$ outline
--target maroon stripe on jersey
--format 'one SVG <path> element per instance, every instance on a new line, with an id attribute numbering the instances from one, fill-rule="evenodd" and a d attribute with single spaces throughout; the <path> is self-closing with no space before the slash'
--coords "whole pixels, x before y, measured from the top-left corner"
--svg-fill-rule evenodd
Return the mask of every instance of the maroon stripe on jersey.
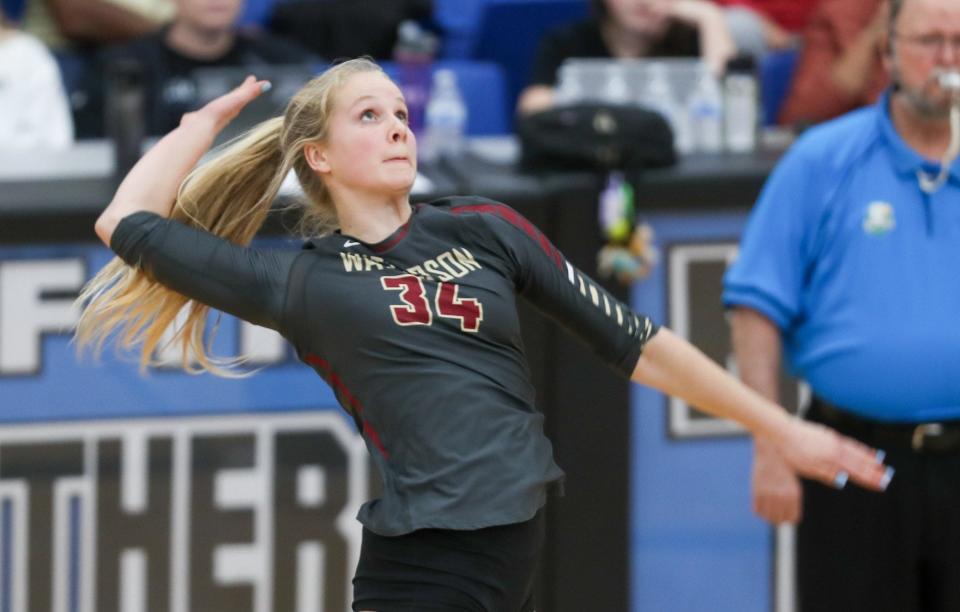
<path id="1" fill-rule="evenodd" d="M 320 367 L 325 371 L 333 387 L 341 393 L 347 401 L 348 405 L 354 411 L 361 422 L 362 430 L 362 435 L 366 435 L 385 458 L 389 458 L 389 454 L 382 442 L 377 432 L 369 422 L 363 418 L 363 409 L 361 404 L 337 374 L 333 372 L 332 368 L 326 360 L 312 353 L 305 354 L 304 360 L 309 364 Z"/>
<path id="2" fill-rule="evenodd" d="M 381 453 L 385 458 L 389 458 L 389 455 L 384 446 L 377 432 L 368 421 L 364 420 L 362 422 L 363 431 L 362 434 L 368 436 L 371 441 L 374 445 Z"/>
<path id="3" fill-rule="evenodd" d="M 552 244 L 546 236 L 524 217 L 506 205 L 498 204 L 483 204 L 460 206 L 449 209 L 455 214 L 470 212 L 490 213 L 499 216 L 521 230 L 537 243 L 541 248 L 554 262 L 562 271 L 564 267 L 562 255 Z"/>
<path id="4" fill-rule="evenodd" d="M 376 253 L 382 253 L 394 247 L 405 238 L 409 231 L 413 216 L 411 215 L 407 222 L 396 231 L 395 235 L 390 238 L 385 242 L 374 245 L 369 245 L 370 250 Z"/>

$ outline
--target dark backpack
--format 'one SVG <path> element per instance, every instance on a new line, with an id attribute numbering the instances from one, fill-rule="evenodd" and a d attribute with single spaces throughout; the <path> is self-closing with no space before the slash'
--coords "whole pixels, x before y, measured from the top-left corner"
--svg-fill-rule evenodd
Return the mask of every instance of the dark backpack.
<path id="1" fill-rule="evenodd" d="M 544 170 L 585 169 L 608 170 L 612 169 L 639 170 L 644 168 L 668 166 L 676 162 L 672 129 L 660 113 L 634 106 L 622 106 L 595 104 L 579 104 L 571 106 L 555 108 L 519 117 L 516 126 L 522 149 L 521 165 L 523 169 L 533 171 Z"/>

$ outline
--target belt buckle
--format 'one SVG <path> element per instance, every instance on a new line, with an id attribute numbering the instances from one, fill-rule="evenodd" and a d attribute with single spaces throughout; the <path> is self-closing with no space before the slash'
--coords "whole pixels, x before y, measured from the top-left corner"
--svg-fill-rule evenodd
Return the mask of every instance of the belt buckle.
<path id="1" fill-rule="evenodd" d="M 915 427 L 911 438 L 911 446 L 914 451 L 921 451 L 924 446 L 924 442 L 927 437 L 933 437 L 942 435 L 944 430 L 942 423 L 924 423 Z"/>

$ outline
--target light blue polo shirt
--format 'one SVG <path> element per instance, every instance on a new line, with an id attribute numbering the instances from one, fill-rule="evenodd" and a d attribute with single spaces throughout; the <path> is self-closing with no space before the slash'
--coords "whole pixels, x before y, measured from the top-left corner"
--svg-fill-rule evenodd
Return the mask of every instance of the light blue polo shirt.
<path id="1" fill-rule="evenodd" d="M 724 306 L 746 306 L 768 316 L 782 331 L 787 362 L 796 374 L 808 381 L 815 393 L 834 404 L 881 421 L 921 421 L 960 418 L 960 161 L 954 160 L 947 183 L 931 196 L 920 189 L 916 172 L 923 167 L 934 174 L 940 167 L 924 159 L 903 142 L 890 121 L 888 92 L 875 106 L 864 108 L 810 130 L 790 149 L 768 180 L 747 224 L 738 259 L 724 276 Z"/>

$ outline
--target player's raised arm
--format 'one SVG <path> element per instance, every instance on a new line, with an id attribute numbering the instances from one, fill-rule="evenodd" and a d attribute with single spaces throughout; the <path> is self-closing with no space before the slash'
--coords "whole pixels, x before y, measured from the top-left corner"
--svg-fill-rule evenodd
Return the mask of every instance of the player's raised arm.
<path id="1" fill-rule="evenodd" d="M 233 90 L 213 100 L 197 111 L 184 115 L 180 126 L 166 135 L 138 161 L 123 180 L 112 200 L 97 220 L 95 227 L 98 237 L 109 247 L 114 229 L 123 217 L 138 211 L 150 211 L 165 217 L 169 216 L 179 189 L 184 179 L 212 144 L 216 136 L 239 112 L 246 105 L 269 87 L 269 83 L 249 76 L 242 84 Z"/>

